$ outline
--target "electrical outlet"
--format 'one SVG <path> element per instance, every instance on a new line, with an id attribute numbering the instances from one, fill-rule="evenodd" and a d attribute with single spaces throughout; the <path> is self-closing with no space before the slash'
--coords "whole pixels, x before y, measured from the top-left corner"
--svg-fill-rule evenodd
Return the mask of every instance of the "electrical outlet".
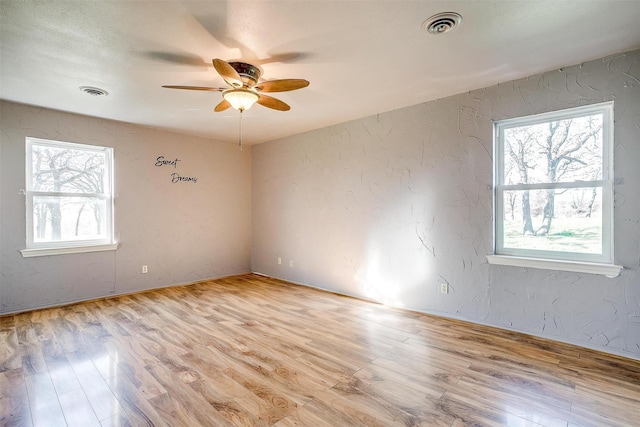
<path id="1" fill-rule="evenodd" d="M 280 265 L 282 264 L 282 259 L 283 258 L 279 257 L 277 259 L 277 264 Z"/>
<path id="2" fill-rule="evenodd" d="M 148 273 L 148 266 L 146 265 L 142 265 L 142 273 L 144 274 Z"/>
<path id="3" fill-rule="evenodd" d="M 293 260 L 290 260 L 289 263 L 289 267 L 292 268 L 293 268 L 294 265 Z"/>
<path id="4" fill-rule="evenodd" d="M 440 292 L 444 294 L 448 294 L 449 290 L 449 284 L 445 282 L 441 283 L 440 284 Z"/>

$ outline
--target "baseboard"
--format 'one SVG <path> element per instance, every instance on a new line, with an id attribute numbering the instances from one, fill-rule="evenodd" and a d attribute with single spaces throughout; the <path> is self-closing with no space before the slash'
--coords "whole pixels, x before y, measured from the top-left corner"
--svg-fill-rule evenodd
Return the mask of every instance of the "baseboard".
<path id="1" fill-rule="evenodd" d="M 0 317 L 15 315 L 28 312 L 68 306 L 80 303 L 84 303 L 103 300 L 146 292 L 175 287 L 188 286 L 212 280 L 221 280 L 227 278 L 235 277 L 252 273 L 250 272 L 246 272 L 244 273 L 238 273 L 230 275 L 200 279 L 196 281 L 172 284 L 157 287 L 117 293 L 111 293 L 107 295 L 93 297 L 50 304 L 20 309 L 8 312 L 4 312 L 0 313 Z"/>

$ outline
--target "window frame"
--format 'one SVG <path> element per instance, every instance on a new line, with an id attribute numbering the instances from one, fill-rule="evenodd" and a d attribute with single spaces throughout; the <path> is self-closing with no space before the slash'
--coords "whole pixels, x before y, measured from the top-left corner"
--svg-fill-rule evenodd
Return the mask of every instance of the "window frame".
<path id="1" fill-rule="evenodd" d="M 115 250 L 118 246 L 115 240 L 114 233 L 114 163 L 113 148 L 95 145 L 91 145 L 31 137 L 25 137 L 25 172 L 26 240 L 26 249 L 20 251 L 24 257 L 101 251 L 110 250 Z M 102 193 L 67 192 L 35 191 L 31 190 L 33 182 L 33 146 L 43 146 L 55 148 L 73 149 L 79 151 L 92 152 L 104 154 L 106 160 L 104 170 L 105 176 L 104 181 L 105 187 Z M 94 198 L 105 200 L 105 239 L 88 239 L 36 242 L 34 238 L 34 199 L 39 196 L 67 197 L 73 199 Z"/>
<path id="2" fill-rule="evenodd" d="M 487 258 L 490 263 L 495 264 L 576 271 L 592 272 L 594 266 L 602 265 L 611 266 L 614 260 L 614 243 L 613 239 L 614 221 L 613 190 L 613 153 L 614 141 L 613 130 L 614 124 L 613 101 L 514 118 L 494 121 L 494 222 L 494 255 Z M 504 248 L 504 213 L 505 195 L 506 191 L 586 188 L 601 187 L 602 195 L 602 254 L 592 254 L 532 249 Z M 594 114 L 603 114 L 602 143 L 602 175 L 601 180 L 522 184 L 504 184 L 505 153 L 504 134 L 507 129 L 587 116 Z M 622 268 L 617 266 L 616 272 L 594 272 L 612 276 Z M 589 265 L 582 269 L 580 265 Z"/>

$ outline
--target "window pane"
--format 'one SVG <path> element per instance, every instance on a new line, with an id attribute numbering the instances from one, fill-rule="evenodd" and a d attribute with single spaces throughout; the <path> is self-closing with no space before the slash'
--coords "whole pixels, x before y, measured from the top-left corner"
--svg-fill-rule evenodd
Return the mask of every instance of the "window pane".
<path id="1" fill-rule="evenodd" d="M 105 171 L 107 159 L 105 152 L 32 144 L 32 164 L 31 191 L 48 192 L 83 193 L 97 193 L 101 194 L 105 192 Z"/>
<path id="2" fill-rule="evenodd" d="M 85 197 L 69 197 L 35 196 L 33 202 L 33 230 L 34 242 L 71 242 L 81 240 L 102 240 L 107 239 L 106 207 L 106 200 L 102 199 Z"/>
<path id="3" fill-rule="evenodd" d="M 503 184 L 526 184 L 602 180 L 603 134 L 603 114 L 592 114 L 581 117 L 504 129 L 503 145 L 504 155 Z"/>
<path id="4" fill-rule="evenodd" d="M 602 188 L 577 188 L 565 190 L 538 190 L 504 191 L 504 198 L 503 221 L 504 219 L 503 245 L 505 249 L 520 249 L 597 254 L 602 254 Z"/>

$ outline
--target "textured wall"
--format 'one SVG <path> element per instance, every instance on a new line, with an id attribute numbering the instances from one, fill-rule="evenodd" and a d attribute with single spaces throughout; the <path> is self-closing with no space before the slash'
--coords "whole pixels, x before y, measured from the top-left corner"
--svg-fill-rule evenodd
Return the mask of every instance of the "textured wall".
<path id="1" fill-rule="evenodd" d="M 246 272 L 250 269 L 251 210 L 250 149 L 241 153 L 235 145 L 137 126 L 10 103 L 1 102 L 0 162 L 1 255 L 0 262 L 0 312 L 10 312 L 120 293 L 124 293 Z M 25 136 L 114 147 L 115 165 L 115 231 L 120 247 L 115 251 L 23 258 L 18 251 L 25 248 L 25 197 L 18 192 L 25 187 Z M 177 168 L 153 166 L 160 155 L 170 159 L 180 158 Z M 189 182 L 171 183 L 172 172 L 198 179 L 197 183 Z M 141 274 L 142 264 L 148 265 L 149 273 Z"/>
<path id="2" fill-rule="evenodd" d="M 361 296 L 394 305 L 520 331 L 640 359 L 640 50 L 503 84 L 326 128 L 254 147 L 252 160 L 253 216 L 252 271 L 350 295 Z M 625 269 L 617 279 L 594 275 L 488 265 L 484 256 L 492 252 L 492 121 L 611 100 L 615 101 L 615 173 L 619 183 L 615 188 L 615 258 Z M 440 282 L 450 283 L 450 294 L 440 294 Z"/>

